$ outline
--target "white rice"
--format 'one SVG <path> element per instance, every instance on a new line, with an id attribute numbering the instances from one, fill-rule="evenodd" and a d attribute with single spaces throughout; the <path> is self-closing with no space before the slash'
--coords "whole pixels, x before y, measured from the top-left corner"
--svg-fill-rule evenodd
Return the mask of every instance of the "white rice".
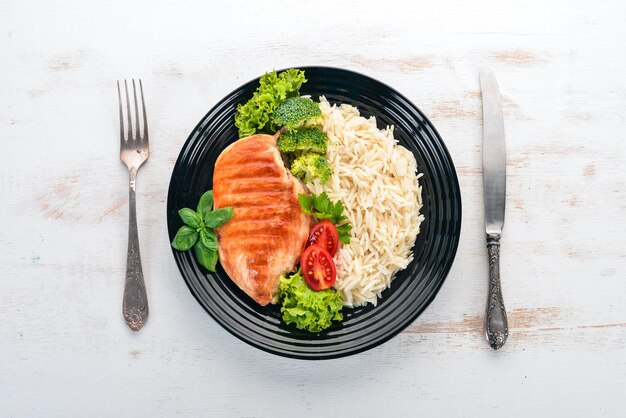
<path id="1" fill-rule="evenodd" d="M 407 267 L 413 258 L 412 248 L 424 217 L 419 213 L 422 206 L 421 191 L 415 158 L 410 151 L 397 143 L 393 136 L 393 126 L 378 130 L 374 116 L 368 119 L 361 117 L 357 108 L 346 104 L 331 106 L 325 98 L 321 96 L 320 103 L 322 114 L 323 129 L 329 138 L 328 160 L 333 173 L 331 180 L 323 186 L 316 181 L 306 184 L 313 193 L 318 194 L 325 191 L 332 200 L 340 199 L 345 207 L 344 213 L 353 227 L 351 244 L 341 246 L 335 258 L 337 269 L 337 279 L 334 286 L 340 290 L 344 305 L 352 307 L 371 303 L 375 305 L 382 291 L 389 287 L 396 272 Z"/>

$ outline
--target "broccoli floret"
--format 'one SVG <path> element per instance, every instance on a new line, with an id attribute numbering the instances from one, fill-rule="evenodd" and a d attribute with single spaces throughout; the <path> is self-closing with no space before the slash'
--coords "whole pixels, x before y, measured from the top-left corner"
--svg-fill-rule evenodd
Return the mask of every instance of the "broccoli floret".
<path id="1" fill-rule="evenodd" d="M 307 98 L 301 97 L 291 97 L 281 102 L 271 115 L 272 124 L 282 127 L 286 127 L 287 130 L 293 130 L 299 128 L 306 122 L 321 119 L 321 111 L 319 108 L 318 104 Z"/>
<path id="2" fill-rule="evenodd" d="M 280 136 L 277 143 L 279 150 L 286 153 L 301 152 L 312 152 L 321 154 L 325 154 L 327 150 L 327 138 L 324 132 L 317 128 L 305 128 L 305 129 L 293 131 L 288 131 Z"/>
<path id="3" fill-rule="evenodd" d="M 327 161 L 322 155 L 314 153 L 304 153 L 293 161 L 291 167 L 291 171 L 293 175 L 307 182 L 311 182 L 314 178 L 318 178 L 322 184 L 326 183 L 331 177 L 332 173 Z"/>

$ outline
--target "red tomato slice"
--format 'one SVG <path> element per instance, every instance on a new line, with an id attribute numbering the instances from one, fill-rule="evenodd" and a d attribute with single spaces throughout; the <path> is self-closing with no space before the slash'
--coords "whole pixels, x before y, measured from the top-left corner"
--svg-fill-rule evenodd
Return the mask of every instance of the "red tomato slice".
<path id="1" fill-rule="evenodd" d="M 323 220 L 311 228 L 308 240 L 308 245 L 316 244 L 325 249 L 331 256 L 335 255 L 338 248 L 338 232 L 334 224 L 328 220 Z"/>
<path id="2" fill-rule="evenodd" d="M 318 291 L 330 288 L 336 280 L 336 268 L 331 255 L 325 249 L 318 245 L 314 244 L 305 249 L 302 255 L 301 262 L 302 273 L 305 280 L 311 289 Z"/>

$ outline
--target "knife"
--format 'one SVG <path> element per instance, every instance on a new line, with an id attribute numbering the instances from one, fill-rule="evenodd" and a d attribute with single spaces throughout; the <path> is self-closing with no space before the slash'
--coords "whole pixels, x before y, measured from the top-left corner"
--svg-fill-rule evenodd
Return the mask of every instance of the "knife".
<path id="1" fill-rule="evenodd" d="M 483 118 L 483 184 L 486 238 L 489 262 L 489 286 L 485 320 L 485 333 L 490 346 L 495 350 L 500 349 L 506 342 L 508 335 L 508 328 L 507 317 L 503 301 L 501 289 L 499 260 L 500 256 L 500 241 L 504 222 L 506 187 L 506 162 L 504 126 L 499 89 L 495 76 L 489 69 L 482 69 L 480 73 L 480 81 L 482 96 Z"/>

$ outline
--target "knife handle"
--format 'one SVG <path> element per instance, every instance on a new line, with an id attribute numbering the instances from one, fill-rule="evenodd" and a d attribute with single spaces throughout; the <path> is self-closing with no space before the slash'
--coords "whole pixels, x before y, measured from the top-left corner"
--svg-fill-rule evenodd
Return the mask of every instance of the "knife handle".
<path id="1" fill-rule="evenodd" d="M 508 335 L 508 327 L 507 318 L 501 290 L 499 261 L 500 257 L 500 236 L 487 235 L 487 245 L 489 261 L 489 287 L 487 304 L 486 308 L 485 325 L 486 336 L 491 347 L 495 350 L 500 349 L 506 342 Z"/>

